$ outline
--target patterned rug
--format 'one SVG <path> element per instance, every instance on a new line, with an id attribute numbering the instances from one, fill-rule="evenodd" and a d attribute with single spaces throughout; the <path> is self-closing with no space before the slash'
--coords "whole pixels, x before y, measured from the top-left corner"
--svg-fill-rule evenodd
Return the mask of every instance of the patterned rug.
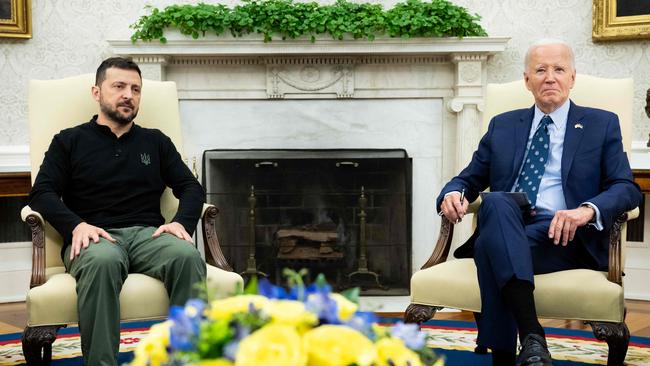
<path id="1" fill-rule="evenodd" d="M 490 355 L 481 355 L 473 353 L 477 333 L 475 323 L 470 322 L 433 320 L 423 324 L 423 328 L 432 336 L 428 344 L 437 352 L 445 355 L 447 359 L 447 365 L 491 365 L 491 359 Z M 606 365 L 608 348 L 606 343 L 596 340 L 591 331 L 571 330 L 556 328 L 545 328 L 548 345 L 555 366 Z M 629 348 L 625 360 L 628 366 L 650 366 L 650 338 L 640 337 L 631 337 Z"/>
<path id="2" fill-rule="evenodd" d="M 447 360 L 446 366 L 464 365 L 490 366 L 491 356 L 475 354 L 473 350 L 475 346 L 476 332 L 475 324 L 471 322 L 433 320 L 423 324 L 423 328 L 432 336 L 429 344 L 436 352 L 444 354 Z M 605 365 L 607 357 L 607 345 L 594 339 L 592 332 L 552 328 L 545 328 L 549 347 L 554 359 L 555 366 Z M 53 346 L 53 366 L 73 366 L 82 365 L 78 329 L 73 327 L 60 329 L 58 337 Z M 154 322 L 134 322 L 122 324 L 119 364 L 131 361 L 132 351 L 140 340 L 147 335 L 148 329 Z M 25 365 L 18 332 L 14 334 L 0 335 L 0 365 L 5 366 Z M 626 360 L 628 366 L 650 366 L 650 338 L 632 337 Z M 382 322 L 387 326 L 399 320 L 394 318 L 382 318 Z"/>

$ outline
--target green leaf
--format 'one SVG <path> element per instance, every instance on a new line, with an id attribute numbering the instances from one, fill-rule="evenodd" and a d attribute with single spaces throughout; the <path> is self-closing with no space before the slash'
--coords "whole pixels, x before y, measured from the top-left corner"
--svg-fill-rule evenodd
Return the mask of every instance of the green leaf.
<path id="1" fill-rule="evenodd" d="M 131 38 L 132 42 L 158 40 L 162 43 L 167 43 L 164 32 L 168 28 L 177 28 L 181 33 L 195 39 L 208 33 L 223 34 L 226 29 L 235 37 L 250 33 L 262 34 L 266 43 L 272 41 L 272 35 L 279 35 L 281 39 L 292 39 L 308 35 L 311 41 L 315 42 L 317 34 L 329 34 L 335 39 L 343 40 L 347 34 L 356 39 L 365 38 L 371 41 L 381 35 L 406 38 L 416 37 L 463 36 L 487 36 L 486 32 L 479 23 L 481 17 L 476 14 L 471 14 L 464 8 L 456 5 L 447 0 L 408 0 L 396 4 L 392 9 L 384 10 L 381 4 L 361 3 L 354 3 L 347 0 L 337 0 L 334 4 L 320 5 L 315 2 L 306 3 L 289 0 L 244 0 L 232 9 L 222 4 L 195 4 L 171 5 L 161 10 L 145 4 L 145 10 L 150 13 L 141 17 L 129 27 L 134 30 Z"/>
<path id="2" fill-rule="evenodd" d="M 252 276 L 245 288 L 244 290 L 244 294 L 258 294 L 258 281 L 257 276 Z"/>
<path id="3" fill-rule="evenodd" d="M 358 305 L 359 304 L 360 288 L 358 287 L 354 287 L 340 292 L 340 294 L 352 302 Z"/>

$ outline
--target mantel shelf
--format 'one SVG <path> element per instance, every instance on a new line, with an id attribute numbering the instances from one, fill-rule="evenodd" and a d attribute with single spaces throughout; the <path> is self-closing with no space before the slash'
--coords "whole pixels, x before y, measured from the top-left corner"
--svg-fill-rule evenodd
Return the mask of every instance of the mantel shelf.
<path id="1" fill-rule="evenodd" d="M 260 35 L 252 35 L 236 38 L 229 36 L 208 36 L 194 40 L 173 32 L 168 35 L 167 43 L 163 44 L 156 40 L 149 42 L 139 41 L 135 44 L 128 40 L 112 40 L 108 41 L 115 53 L 127 56 L 248 56 L 311 55 L 435 55 L 472 54 L 491 55 L 504 51 L 510 37 L 425 38 L 402 39 L 398 38 L 378 38 L 373 41 L 352 39 L 340 41 L 329 38 L 319 38 L 313 43 L 307 38 L 288 40 L 283 41 L 277 38 L 270 42 L 264 43 Z"/>

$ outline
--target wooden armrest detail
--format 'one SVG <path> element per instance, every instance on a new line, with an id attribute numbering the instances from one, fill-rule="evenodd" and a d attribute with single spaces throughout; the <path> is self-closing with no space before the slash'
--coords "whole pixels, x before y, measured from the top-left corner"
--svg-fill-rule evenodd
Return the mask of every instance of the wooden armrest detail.
<path id="1" fill-rule="evenodd" d="M 610 232 L 609 239 L 609 252 L 608 275 L 608 281 L 622 285 L 622 274 L 623 270 L 622 255 L 622 240 L 621 242 L 622 227 L 626 222 L 639 216 L 639 208 L 634 209 L 624 213 L 617 217 Z"/>
<path id="2" fill-rule="evenodd" d="M 451 244 L 453 237 L 453 225 L 445 216 L 441 216 L 441 226 L 439 236 L 436 244 L 432 254 L 428 260 L 420 269 L 425 269 L 440 263 L 444 262 L 447 258 L 450 250 Z"/>
<path id="3" fill-rule="evenodd" d="M 204 205 L 202 221 L 204 244 L 204 248 L 206 256 L 206 261 L 210 264 L 227 271 L 233 271 L 232 267 L 229 265 L 222 252 L 216 230 L 216 217 L 219 211 L 214 205 Z"/>
<path id="4" fill-rule="evenodd" d="M 32 210 L 26 205 L 21 211 L 21 216 L 25 222 L 29 225 L 31 231 L 33 247 L 32 256 L 32 270 L 30 282 L 30 288 L 36 287 L 45 283 L 45 261 L 46 257 L 45 248 L 45 242 L 44 221 L 42 217 L 38 212 Z"/>
<path id="5" fill-rule="evenodd" d="M 453 237 L 453 230 L 454 226 L 445 216 L 441 216 L 441 226 L 438 240 L 430 257 L 427 261 L 420 269 L 425 269 L 435 265 L 446 261 L 450 250 Z M 481 203 L 480 197 L 469 205 L 466 214 L 476 214 Z"/>

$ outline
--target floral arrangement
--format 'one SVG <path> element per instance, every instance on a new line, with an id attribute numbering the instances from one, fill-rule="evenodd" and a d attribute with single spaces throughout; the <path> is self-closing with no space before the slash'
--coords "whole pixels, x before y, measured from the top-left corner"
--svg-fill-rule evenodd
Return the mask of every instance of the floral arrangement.
<path id="1" fill-rule="evenodd" d="M 185 306 L 172 306 L 167 321 L 153 325 L 148 336 L 141 341 L 134 352 L 133 366 L 184 365 L 213 366 L 376 366 L 444 366 L 444 360 L 433 353 L 426 345 L 426 334 L 420 331 L 417 325 L 398 323 L 391 327 L 378 326 L 376 314 L 358 311 L 358 289 L 352 289 L 343 294 L 333 293 L 322 275 L 318 277 L 315 283 L 306 287 L 302 282 L 302 275 L 286 269 L 290 276 L 290 289 L 272 285 L 268 280 L 251 280 L 243 294 L 207 303 L 197 299 L 189 300 Z"/>

